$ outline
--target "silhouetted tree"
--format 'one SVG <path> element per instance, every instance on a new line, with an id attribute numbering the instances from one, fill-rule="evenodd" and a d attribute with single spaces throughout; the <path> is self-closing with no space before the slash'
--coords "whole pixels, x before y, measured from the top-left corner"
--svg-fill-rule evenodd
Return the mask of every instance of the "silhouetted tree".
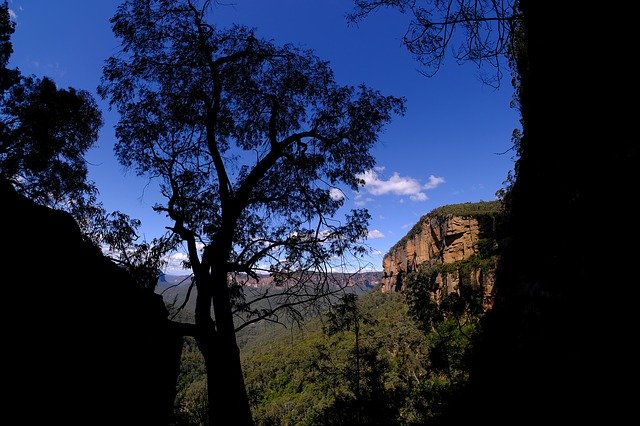
<path id="1" fill-rule="evenodd" d="M 355 380 L 355 393 L 357 404 L 361 404 L 360 379 L 360 323 L 362 319 L 359 314 L 358 310 L 356 294 L 347 294 L 342 297 L 341 302 L 335 306 L 332 310 L 328 312 L 327 324 L 324 330 L 329 336 L 341 331 L 353 331 L 355 336 L 355 359 L 356 363 Z M 356 416 L 359 424 L 360 414 L 360 407 L 356 407 Z"/>
<path id="2" fill-rule="evenodd" d="M 76 218 L 94 215 L 96 188 L 87 178 L 87 166 L 83 156 L 97 139 L 99 129 L 102 124 L 101 114 L 93 98 L 88 92 L 71 88 L 61 90 L 47 77 L 22 76 L 18 70 L 6 68 L 12 50 L 10 38 L 15 26 L 10 19 L 8 6 L 6 2 L 0 5 L 0 178 L 9 182 L 21 193 L 41 204 L 66 210 L 72 213 Z"/>
<path id="3" fill-rule="evenodd" d="M 336 267 L 336 258 L 364 252 L 360 243 L 366 234 L 367 212 L 355 210 L 341 221 L 332 218 L 343 204 L 343 198 L 334 195 L 339 183 L 356 190 L 360 182 L 356 175 L 375 164 L 369 150 L 392 115 L 403 113 L 403 100 L 384 96 L 364 86 L 346 87 L 337 85 L 328 64 L 308 52 L 258 39 L 252 30 L 236 26 L 222 32 L 207 22 L 210 1 L 171 0 L 125 0 L 112 19 L 113 31 L 122 43 L 122 53 L 107 60 L 100 92 L 122 115 L 117 127 L 116 153 L 123 164 L 134 168 L 139 174 L 158 178 L 165 201 L 154 208 L 172 219 L 172 231 L 185 241 L 197 291 L 195 319 L 197 344 L 204 357 L 208 376 L 210 420 L 220 424 L 252 424 L 234 332 L 246 325 L 314 301 L 334 290 L 328 273 Z M 269 288 L 248 301 L 242 288 L 261 271 L 270 273 L 280 291 Z M 242 315 L 244 322 L 234 324 L 234 314 Z M 261 300 L 261 308 L 255 307 L 254 301 Z"/>
<path id="4" fill-rule="evenodd" d="M 494 67 L 491 75 L 486 74 L 487 82 L 498 84 L 502 74 L 502 63 L 513 47 L 512 41 L 517 28 L 520 23 L 520 18 L 514 0 L 501 1 L 489 0 L 463 0 L 459 1 L 447 0 L 354 0 L 355 9 L 349 16 L 350 20 L 356 22 L 383 7 L 395 8 L 402 12 L 412 16 L 402 40 L 406 47 L 423 67 L 421 72 L 428 76 L 433 76 L 440 68 L 447 55 L 447 50 L 451 48 L 450 53 L 459 62 L 471 61 L 479 67 L 486 63 Z"/>
<path id="5" fill-rule="evenodd" d="M 15 29 L 15 24 L 11 21 L 7 2 L 5 1 L 0 6 L 0 95 L 3 95 L 5 90 L 14 84 L 18 76 L 18 71 L 9 69 L 6 67 L 13 50 L 10 38 Z"/>
<path id="6" fill-rule="evenodd" d="M 374 411 L 378 414 L 377 410 L 370 410 L 382 401 L 373 397 L 378 397 L 384 393 L 379 391 L 382 387 L 381 377 L 383 369 L 379 367 L 384 363 L 377 360 L 378 353 L 376 349 L 371 347 L 362 348 L 361 337 L 361 326 L 366 325 L 371 325 L 376 322 L 361 311 L 358 305 L 358 296 L 352 293 L 344 295 L 341 299 L 327 314 L 327 322 L 323 330 L 326 334 L 330 336 L 340 332 L 350 331 L 354 333 L 354 342 L 353 357 L 355 361 L 355 371 L 347 371 L 350 381 L 354 386 L 354 400 L 343 399 L 336 402 L 332 408 L 334 417 L 328 424 L 334 424 L 337 419 L 340 424 L 375 424 L 371 421 L 377 416 L 372 416 L 370 411 Z M 378 417 L 375 422 L 385 422 L 389 419 Z M 361 374 L 366 363 L 366 374 Z M 366 378 L 366 382 L 363 389 L 362 382 Z"/>
<path id="7" fill-rule="evenodd" d="M 126 270 L 140 287 L 154 290 L 164 267 L 167 262 L 167 254 L 175 250 L 176 246 L 179 242 L 175 234 L 167 233 L 150 241 L 142 240 L 138 234 L 138 229 L 141 225 L 141 221 L 130 217 L 122 212 L 116 211 L 109 214 L 103 213 L 95 220 L 91 229 L 91 240 L 100 244 L 110 259 Z"/>

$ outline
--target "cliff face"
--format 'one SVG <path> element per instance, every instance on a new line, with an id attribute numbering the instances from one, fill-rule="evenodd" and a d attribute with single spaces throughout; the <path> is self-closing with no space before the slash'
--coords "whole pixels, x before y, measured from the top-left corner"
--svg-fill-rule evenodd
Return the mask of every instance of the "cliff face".
<path id="1" fill-rule="evenodd" d="M 496 237 L 496 219 L 499 206 L 498 202 L 447 206 L 436 210 L 422 217 L 406 236 L 393 246 L 383 259 L 382 292 L 402 291 L 404 275 L 415 270 L 421 265 L 433 266 L 453 264 L 477 257 L 487 257 L 487 249 L 495 245 Z M 485 305 L 490 305 L 494 279 L 494 270 L 468 269 L 458 270 L 454 267 L 447 272 L 438 274 L 436 281 L 443 290 L 449 292 L 455 291 L 461 280 L 468 280 L 473 284 L 482 286 L 485 297 Z"/>

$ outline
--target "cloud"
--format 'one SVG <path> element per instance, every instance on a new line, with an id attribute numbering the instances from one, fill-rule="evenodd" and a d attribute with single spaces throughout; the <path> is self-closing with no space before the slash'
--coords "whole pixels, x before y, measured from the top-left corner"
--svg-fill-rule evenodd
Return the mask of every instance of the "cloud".
<path id="1" fill-rule="evenodd" d="M 429 190 L 429 189 L 433 189 L 437 187 L 446 182 L 444 178 L 443 177 L 439 177 L 432 175 L 430 175 L 427 182 L 424 186 L 424 189 Z"/>
<path id="2" fill-rule="evenodd" d="M 422 191 L 422 187 L 419 181 L 413 178 L 400 176 L 396 171 L 388 180 L 381 179 L 374 170 L 369 170 L 356 176 L 364 181 L 364 188 L 370 193 L 377 196 L 381 195 L 390 194 L 404 196 L 408 196 L 413 201 L 423 201 L 427 200 L 426 194 Z"/>
<path id="3" fill-rule="evenodd" d="M 16 21 L 18 16 L 16 12 L 13 9 L 9 8 L 8 10 L 11 20 Z"/>
<path id="4" fill-rule="evenodd" d="M 380 231 L 376 229 L 375 229 L 368 232 L 368 239 L 380 239 L 385 237 L 383 233 Z"/>
<path id="5" fill-rule="evenodd" d="M 186 253 L 179 252 L 172 254 L 170 257 L 171 260 L 178 261 L 184 261 L 188 259 L 188 255 Z"/>
<path id="6" fill-rule="evenodd" d="M 344 193 L 339 189 L 337 188 L 331 188 L 330 191 L 330 198 L 335 201 L 338 201 L 344 199 L 345 197 Z"/>
<path id="7" fill-rule="evenodd" d="M 181 274 L 191 272 L 184 269 L 183 264 L 184 261 L 188 260 L 188 254 L 181 252 L 175 252 L 166 257 L 167 262 L 165 268 L 165 272 L 171 274 Z"/>
<path id="8" fill-rule="evenodd" d="M 370 197 L 363 197 L 362 193 L 356 193 L 354 199 L 354 205 L 357 207 L 362 207 L 364 206 L 369 202 L 373 201 L 374 199 Z"/>

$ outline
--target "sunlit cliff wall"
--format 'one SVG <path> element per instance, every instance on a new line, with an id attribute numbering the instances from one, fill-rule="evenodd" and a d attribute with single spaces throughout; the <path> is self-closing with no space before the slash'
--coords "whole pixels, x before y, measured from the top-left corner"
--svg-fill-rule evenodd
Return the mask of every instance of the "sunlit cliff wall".
<path id="1" fill-rule="evenodd" d="M 492 255 L 497 247 L 497 226 L 501 216 L 499 202 L 482 202 L 443 206 L 422 217 L 416 225 L 399 241 L 390 250 L 383 259 L 382 292 L 402 291 L 404 278 L 406 274 L 416 270 L 420 266 L 433 266 L 441 264 L 451 264 L 450 272 L 438 275 L 437 282 L 442 286 L 446 286 L 446 292 L 455 291 L 461 279 L 468 280 L 475 285 L 482 285 L 485 298 L 485 305 L 490 305 L 496 269 L 472 269 L 457 270 L 454 264 L 476 257 L 484 259 Z"/>

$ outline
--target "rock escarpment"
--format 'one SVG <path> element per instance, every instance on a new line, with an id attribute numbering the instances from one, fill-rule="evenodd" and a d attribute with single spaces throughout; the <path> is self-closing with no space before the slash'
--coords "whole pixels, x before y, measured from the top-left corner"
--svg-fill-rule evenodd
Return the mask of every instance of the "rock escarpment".
<path id="1" fill-rule="evenodd" d="M 437 268 L 435 279 L 441 292 L 455 292 L 462 280 L 482 287 L 485 307 L 489 307 L 492 299 L 495 270 L 494 262 L 490 262 L 497 247 L 497 228 L 501 215 L 499 202 L 481 202 L 445 206 L 437 209 L 422 217 L 407 234 L 390 249 L 383 259 L 383 267 L 382 292 L 402 291 L 405 275 L 420 268 Z"/>

